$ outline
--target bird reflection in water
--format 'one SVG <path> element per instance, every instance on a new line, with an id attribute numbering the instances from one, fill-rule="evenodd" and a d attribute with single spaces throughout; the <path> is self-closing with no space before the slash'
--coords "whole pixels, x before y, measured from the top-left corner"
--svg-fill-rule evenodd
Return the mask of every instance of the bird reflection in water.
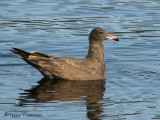
<path id="1" fill-rule="evenodd" d="M 19 99 L 19 106 L 24 106 L 30 103 L 51 103 L 56 104 L 56 101 L 72 101 L 81 100 L 86 101 L 87 115 L 89 119 L 98 119 L 104 116 L 101 114 L 103 113 L 102 104 L 104 103 L 98 102 L 104 99 L 103 98 L 103 93 L 105 90 L 105 81 L 103 80 L 99 80 L 81 81 L 77 81 L 59 80 L 53 80 L 44 78 L 38 82 L 40 84 L 29 90 L 25 90 L 25 93 L 21 93 L 21 95 Z"/>

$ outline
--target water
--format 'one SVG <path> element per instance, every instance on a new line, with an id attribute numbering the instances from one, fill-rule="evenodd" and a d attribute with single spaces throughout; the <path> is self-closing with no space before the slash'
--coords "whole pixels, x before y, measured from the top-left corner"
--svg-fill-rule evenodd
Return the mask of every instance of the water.
<path id="1" fill-rule="evenodd" d="M 43 0 L 38 1 L 36 0 L 0 0 L 0 73 L 0 115 L 2 120 L 22 119 L 25 120 L 54 120 L 63 119 L 76 120 L 94 119 L 111 120 L 141 120 L 160 119 L 160 86 L 160 75 L 159 68 L 160 50 L 159 31 L 160 23 L 159 19 L 160 13 L 160 1 L 156 0 L 135 0 L 131 1 L 127 0 L 119 0 L 109 1 L 101 0 L 97 1 L 69 0 L 61 0 L 57 1 Z M 64 56 L 83 57 L 87 54 L 88 48 L 88 33 L 95 27 L 103 27 L 110 33 L 119 37 L 120 42 L 109 41 L 105 41 L 105 59 L 107 72 L 106 73 L 106 81 L 92 81 L 88 82 L 76 81 L 57 81 L 43 80 L 41 75 L 34 69 L 9 51 L 12 47 L 21 48 L 28 51 L 39 51 L 48 54 L 52 54 L 56 56 Z"/>

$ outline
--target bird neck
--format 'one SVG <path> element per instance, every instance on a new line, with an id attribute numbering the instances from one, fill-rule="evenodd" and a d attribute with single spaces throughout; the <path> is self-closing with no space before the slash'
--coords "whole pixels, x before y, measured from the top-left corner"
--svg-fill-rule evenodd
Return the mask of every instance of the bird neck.
<path id="1" fill-rule="evenodd" d="M 104 46 L 103 41 L 95 40 L 90 40 L 89 43 L 89 47 L 88 56 L 87 54 L 86 58 L 95 59 L 97 59 L 101 61 L 101 60 L 104 61 Z"/>

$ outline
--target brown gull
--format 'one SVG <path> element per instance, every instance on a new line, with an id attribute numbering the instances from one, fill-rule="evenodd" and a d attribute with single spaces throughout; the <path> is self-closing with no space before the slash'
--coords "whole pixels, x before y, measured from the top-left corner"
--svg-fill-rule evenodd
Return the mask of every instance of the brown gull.
<path id="1" fill-rule="evenodd" d="M 61 57 L 50 56 L 39 52 L 32 52 L 30 53 L 23 50 L 17 48 L 13 48 L 11 51 L 19 55 L 21 59 L 22 59 L 32 66 L 39 70 L 42 75 L 50 79 L 55 79 L 74 80 L 104 80 L 106 76 L 105 62 L 104 59 L 104 40 L 109 39 L 116 40 L 114 41 L 119 41 L 119 39 L 115 36 L 110 35 L 107 31 L 99 27 L 97 27 L 92 30 L 89 35 L 89 48 L 87 56 L 84 58 L 79 58 L 63 56 Z"/>

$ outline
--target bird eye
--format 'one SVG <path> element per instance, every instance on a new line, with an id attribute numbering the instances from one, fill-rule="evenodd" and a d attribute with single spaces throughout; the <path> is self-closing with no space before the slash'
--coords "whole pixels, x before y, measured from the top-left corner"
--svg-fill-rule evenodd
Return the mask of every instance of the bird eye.
<path id="1" fill-rule="evenodd" d="M 103 34 L 103 32 L 99 32 L 98 34 Z"/>

